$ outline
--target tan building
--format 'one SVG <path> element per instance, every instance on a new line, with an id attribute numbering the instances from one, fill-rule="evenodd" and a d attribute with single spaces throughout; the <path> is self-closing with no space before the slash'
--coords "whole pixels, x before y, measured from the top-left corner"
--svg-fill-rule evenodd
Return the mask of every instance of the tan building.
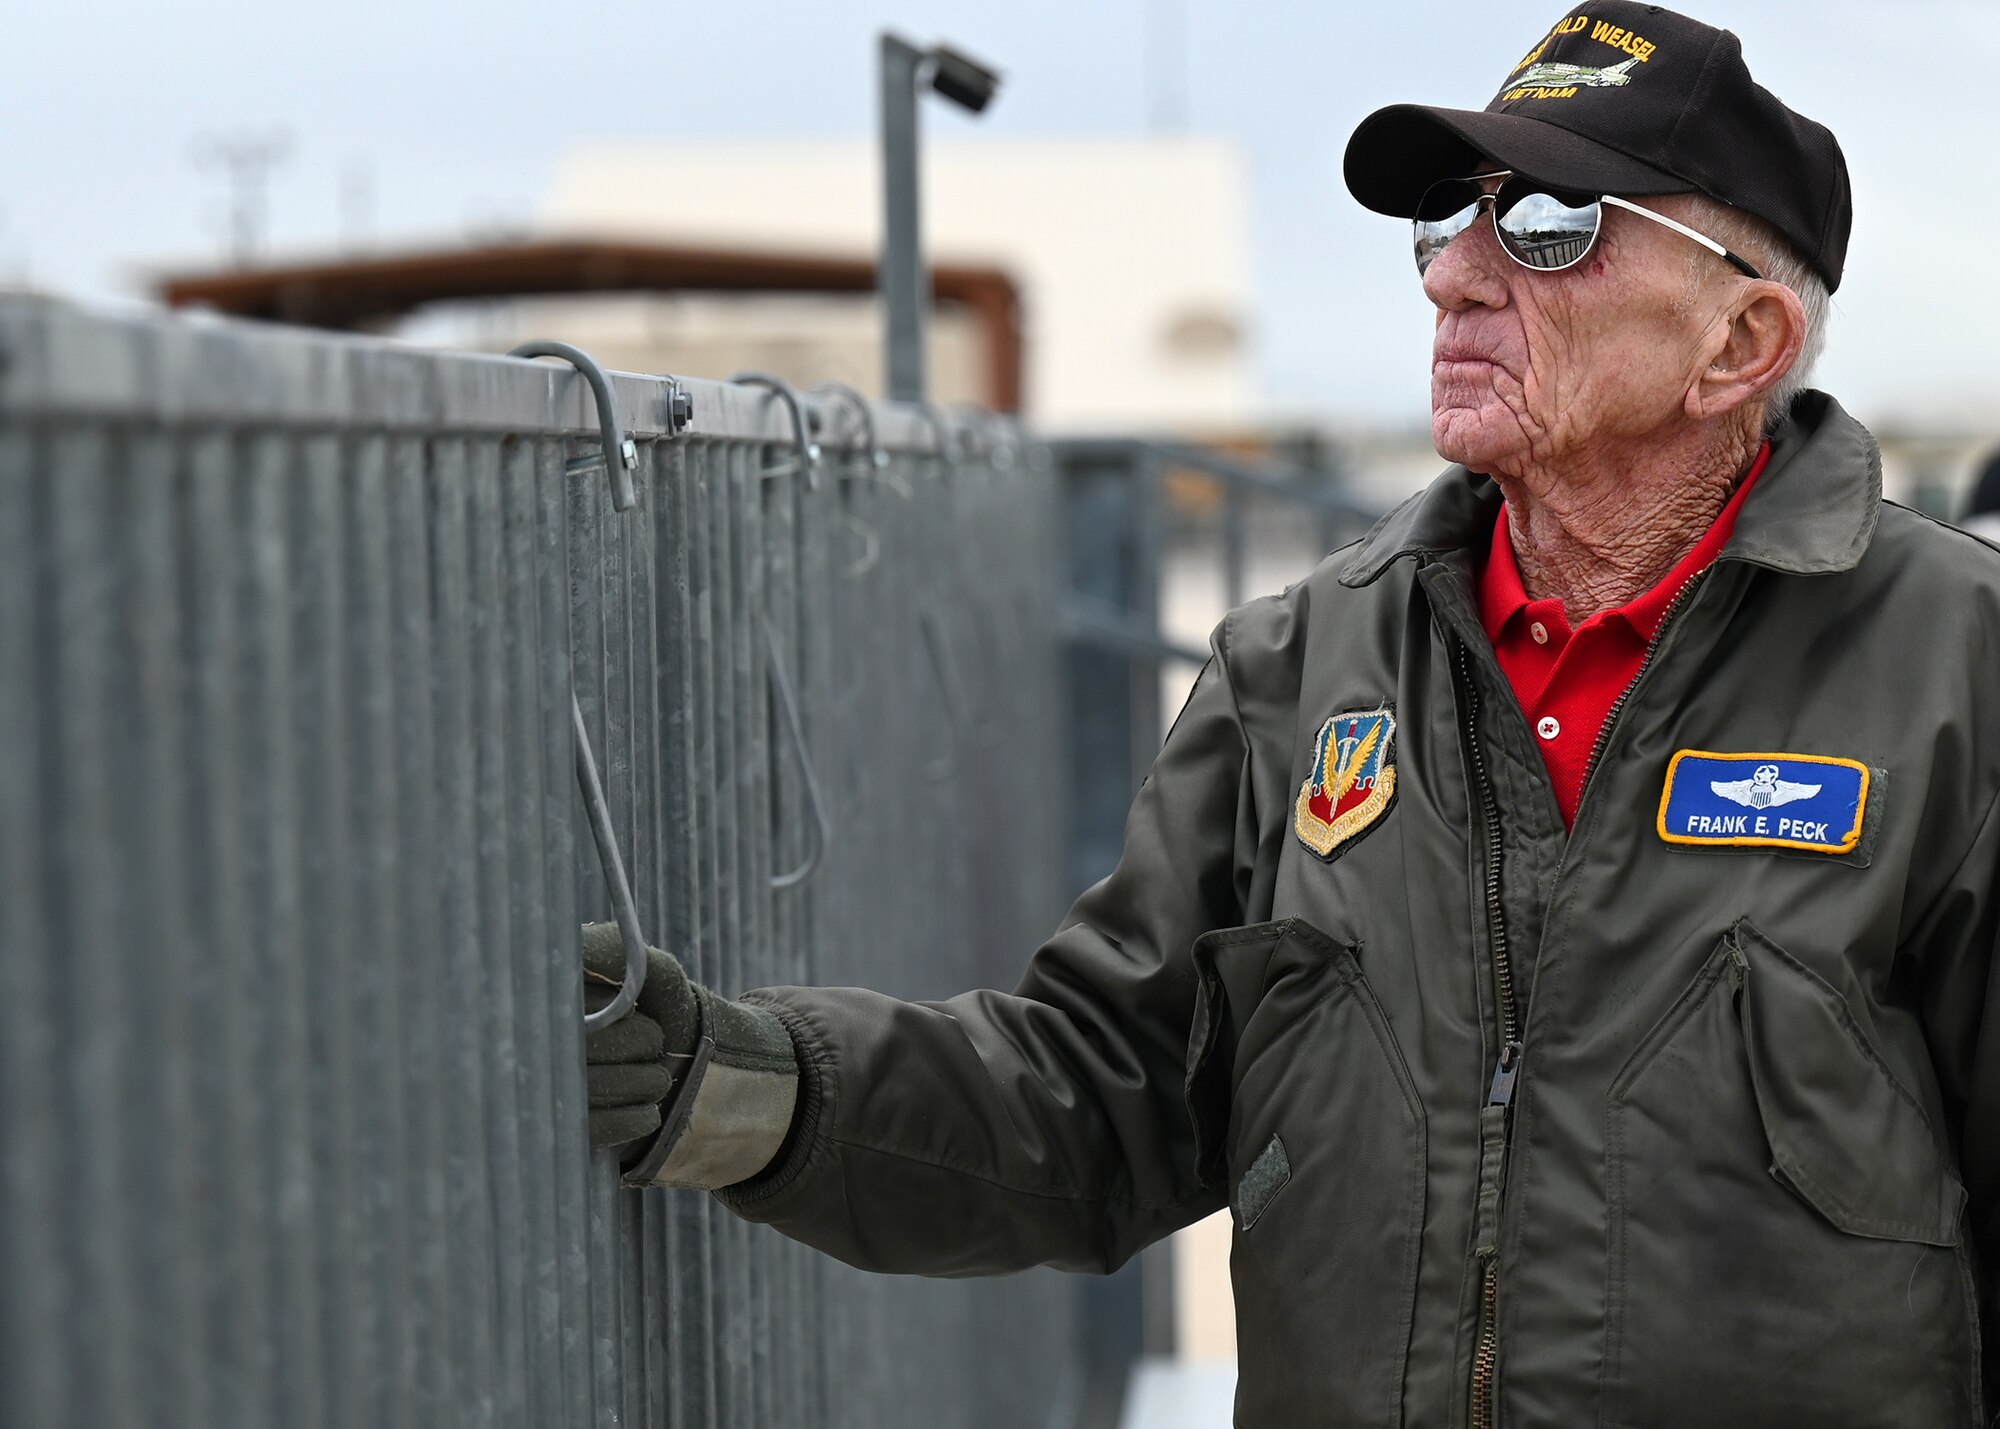
<path id="1" fill-rule="evenodd" d="M 1221 141 L 1197 139 L 1065 140 L 928 144 L 922 181 L 927 251 L 931 260 L 1001 268 L 1022 291 L 1027 360 L 1025 411 L 1045 430 L 1132 430 L 1199 435 L 1242 432 L 1255 418 L 1247 339 L 1250 292 L 1246 184 L 1236 151 Z M 628 237 L 760 250 L 871 255 L 877 246 L 881 205 L 878 157 L 870 142 L 674 143 L 601 147 L 576 154 L 560 167 L 541 225 L 552 236 Z M 657 367 L 706 375 L 728 366 L 769 366 L 807 383 L 837 377 L 872 393 L 880 387 L 879 316 L 866 300 L 762 300 L 762 311 L 718 300 L 664 300 L 649 325 L 665 352 L 687 342 L 695 362 Z M 960 324 L 947 316 L 934 341 L 934 392 L 941 401 L 970 395 L 976 358 Z M 715 361 L 739 333 L 743 360 Z"/>

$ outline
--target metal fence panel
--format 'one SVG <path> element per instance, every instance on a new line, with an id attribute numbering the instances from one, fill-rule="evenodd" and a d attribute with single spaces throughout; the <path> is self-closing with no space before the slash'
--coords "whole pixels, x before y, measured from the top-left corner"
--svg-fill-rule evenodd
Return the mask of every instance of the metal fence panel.
<path id="1" fill-rule="evenodd" d="M 577 922 L 611 915 L 570 772 L 570 691 L 582 706 L 645 929 L 725 992 L 782 981 L 858 982 L 912 997 L 1010 983 L 1062 904 L 1055 499 L 1047 453 L 997 422 L 819 397 L 806 403 L 825 454 L 809 480 L 784 405 L 760 388 L 691 382 L 693 430 L 670 434 L 670 383 L 619 374 L 613 386 L 641 454 L 638 509 L 614 513 L 602 474 L 565 474 L 565 461 L 599 445 L 586 384 L 571 370 L 236 324 L 98 315 L 39 299 L 0 301 L 0 1424 L 30 1426 L 845 1425 L 993 1429 L 1069 1423 L 1082 1373 L 1077 1296 L 1049 1273 L 976 1284 L 862 1277 L 688 1193 L 629 1193 L 585 1146 Z"/>

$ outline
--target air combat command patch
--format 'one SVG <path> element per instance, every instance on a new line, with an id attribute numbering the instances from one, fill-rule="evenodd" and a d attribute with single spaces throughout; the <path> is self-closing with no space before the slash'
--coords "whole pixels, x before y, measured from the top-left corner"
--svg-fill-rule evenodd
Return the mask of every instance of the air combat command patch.
<path id="1" fill-rule="evenodd" d="M 1860 843 L 1871 783 L 1869 767 L 1855 760 L 1816 755 L 1776 753 L 1720 753 L 1681 749 L 1668 766 L 1658 819 L 1658 835 L 1669 843 L 1701 847 L 1761 847 L 1838 854 L 1851 853 Z"/>
<path id="2" fill-rule="evenodd" d="M 1300 841 L 1320 858 L 1330 861 L 1347 845 L 1381 819 L 1393 801 L 1395 786 L 1394 748 L 1395 720 L 1387 706 L 1370 711 L 1338 713 L 1327 719 L 1316 737 L 1312 767 L 1298 794 L 1294 826 Z"/>

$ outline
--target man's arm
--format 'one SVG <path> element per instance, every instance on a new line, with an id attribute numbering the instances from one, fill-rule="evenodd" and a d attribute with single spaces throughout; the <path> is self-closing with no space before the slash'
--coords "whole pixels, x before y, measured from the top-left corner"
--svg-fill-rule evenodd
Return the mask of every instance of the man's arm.
<path id="1" fill-rule="evenodd" d="M 786 1146 L 760 1175 L 716 1193 L 734 1210 L 865 1269 L 947 1275 L 998 1273 L 1042 1265 L 1107 1273 L 1148 1243 L 1224 1204 L 1224 1190 L 1199 1185 L 1183 1086 L 1196 984 L 1188 949 L 1202 931 L 1240 923 L 1259 835 L 1248 750 L 1229 671 L 1227 621 L 1213 639 L 1214 650 L 1131 809 L 1118 869 L 1081 896 L 1012 994 L 980 990 L 941 1002 L 904 1002 L 860 989 L 773 987 L 744 999 L 779 1016 L 797 1044 L 801 1074 L 798 1109 Z"/>

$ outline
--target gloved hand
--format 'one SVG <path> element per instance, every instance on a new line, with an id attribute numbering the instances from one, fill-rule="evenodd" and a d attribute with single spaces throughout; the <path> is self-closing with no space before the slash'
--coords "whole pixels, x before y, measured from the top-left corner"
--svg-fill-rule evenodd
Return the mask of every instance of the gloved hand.
<path id="1" fill-rule="evenodd" d="M 748 1179 L 770 1163 L 785 1139 L 796 1103 L 798 1070 L 792 1039 L 777 1015 L 765 1008 L 722 998 L 689 979 L 672 954 L 649 948 L 647 976 L 634 1010 L 609 1027 L 586 1034 L 591 1147 L 620 1147 L 626 1184 L 715 1188 Z M 583 926 L 586 1010 L 602 1009 L 614 998 L 625 968 L 623 943 L 616 923 L 596 923 Z"/>
<path id="2" fill-rule="evenodd" d="M 662 950 L 648 948 L 646 978 L 635 1008 L 614 1024 L 586 1034 L 590 1145 L 593 1150 L 628 1146 L 652 1138 L 661 1127 L 660 1107 L 672 1091 L 676 1069 L 686 1072 L 698 1037 L 698 1009 L 692 987 L 677 959 Z M 613 1000 L 624 976 L 625 952 L 617 923 L 591 923 L 583 926 L 584 1010 L 598 1012 Z"/>

